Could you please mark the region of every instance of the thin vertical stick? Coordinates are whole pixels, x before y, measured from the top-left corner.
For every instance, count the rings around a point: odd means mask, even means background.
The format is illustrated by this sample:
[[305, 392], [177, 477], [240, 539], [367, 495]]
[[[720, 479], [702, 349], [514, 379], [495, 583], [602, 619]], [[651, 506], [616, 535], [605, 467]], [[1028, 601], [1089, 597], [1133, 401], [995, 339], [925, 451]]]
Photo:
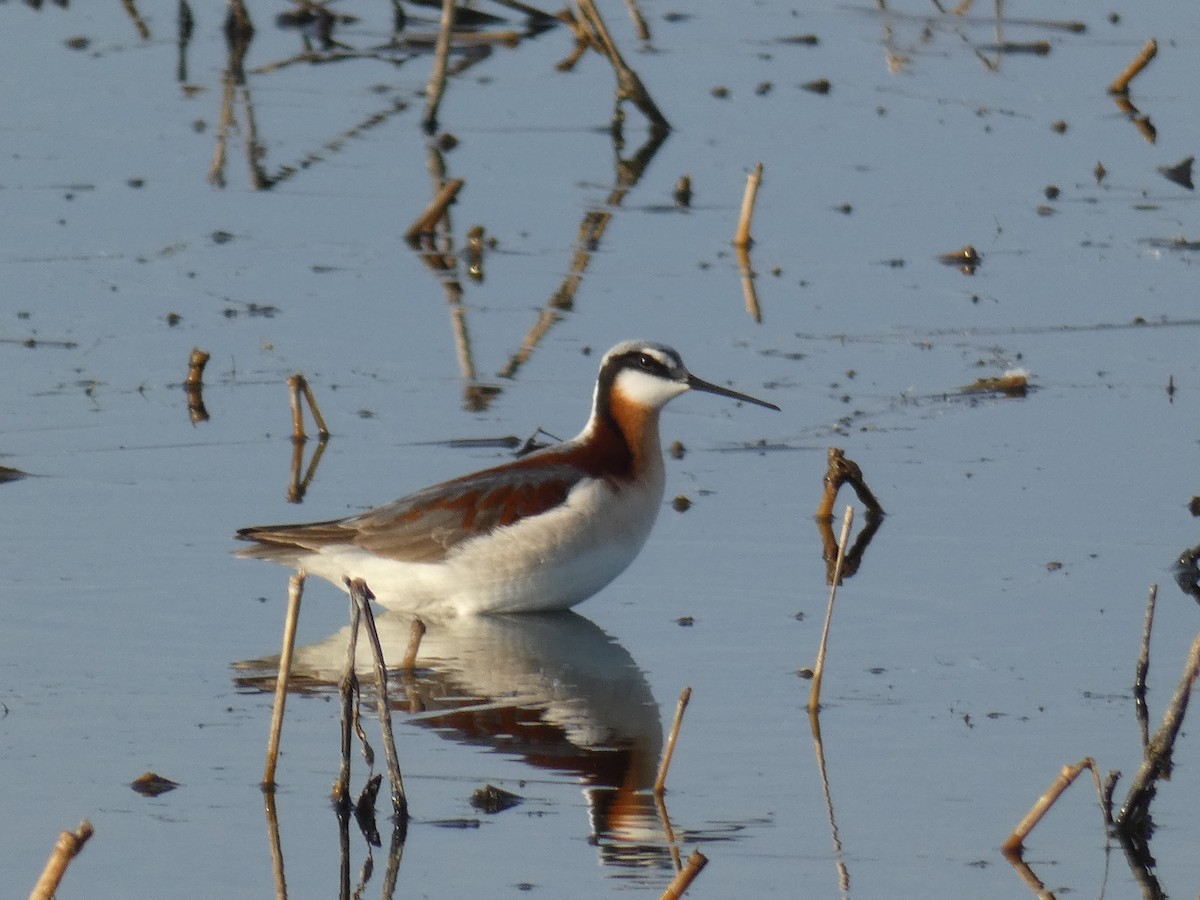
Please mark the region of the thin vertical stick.
[[653, 790], [656, 796], [660, 796], [664, 793], [666, 776], [674, 752], [684, 713], [690, 700], [692, 689], [689, 685], [682, 691], [678, 701], [674, 719]]
[[661, 900], [677, 900], [682, 897], [684, 893], [706, 865], [708, 861], [707, 857], [697, 849], [688, 858], [683, 868], [675, 877], [661, 896]]
[[1157, 584], [1151, 584], [1146, 609], [1141, 649], [1136, 667], [1133, 693], [1135, 701], [1135, 709], [1139, 725], [1143, 750], [1147, 748], [1149, 741], [1148, 725], [1149, 721], [1148, 707], [1146, 700], [1151, 638], [1156, 604]]
[[828, 639], [835, 598], [844, 563], [850, 528], [853, 518], [853, 507], [848, 505], [846, 509], [838, 545], [838, 551], [823, 630], [813, 676], [813, 683], [808, 704], [808, 709], [810, 713], [820, 707], [820, 691]]
[[443, 0], [439, 31], [435, 47], [434, 62], [427, 90], [426, 112], [422, 124], [426, 131], [431, 134], [437, 129], [437, 115], [446, 82], [447, 61], [451, 36], [454, 27], [455, 13], [454, 0]]
[[75, 832], [62, 831], [41, 875], [30, 895], [30, 900], [52, 900], [70, 862], [81, 850], [94, 831], [93, 825], [85, 818]]
[[736, 233], [732, 243], [736, 247], [749, 247], [752, 242], [750, 231], [756, 197], [761, 182], [763, 171], [763, 164], [759, 161], [748, 176]]
[[294, 443], [304, 443], [307, 439], [304, 426], [303, 415], [300, 398], [301, 394], [301, 385], [304, 379], [300, 372], [287, 377], [292, 417], [293, 428], [292, 439]]
[[299, 612], [305, 578], [305, 574], [302, 570], [291, 576], [289, 583], [289, 597], [285, 620], [282, 649], [277, 677], [274, 705], [262, 787], [266, 791], [273, 791], [276, 785], [275, 778], [285, 706]]
[[301, 388], [310, 410], [318, 430], [319, 437], [323, 438], [328, 438], [331, 434], [316, 401], [315, 395], [306, 379], [301, 376]]
[[364, 580], [348, 578], [344, 579], [351, 592], [351, 596], [359, 607], [373, 653], [376, 682], [377, 709], [383, 738], [394, 811], [399, 820], [403, 821], [408, 819], [407, 802], [394, 739], [387, 689], [387, 674], [382, 651], [373, 615], [369, 603], [374, 597]]

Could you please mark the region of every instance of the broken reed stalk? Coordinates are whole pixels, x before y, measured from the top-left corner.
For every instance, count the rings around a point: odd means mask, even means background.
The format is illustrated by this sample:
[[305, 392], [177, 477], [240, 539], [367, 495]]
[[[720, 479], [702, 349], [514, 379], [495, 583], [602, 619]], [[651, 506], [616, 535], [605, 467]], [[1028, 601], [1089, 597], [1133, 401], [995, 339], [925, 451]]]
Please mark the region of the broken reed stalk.
[[190, 419], [193, 424], [209, 420], [209, 416], [205, 407], [202, 394], [204, 368], [211, 355], [197, 347], [191, 351], [189, 360], [188, 373], [184, 383], [184, 389], [187, 396], [187, 405]]
[[1164, 714], [1161, 725], [1146, 747], [1142, 764], [1132, 781], [1125, 803], [1116, 819], [1117, 826], [1125, 832], [1133, 828], [1146, 816], [1149, 803], [1154, 797], [1157, 781], [1169, 775], [1174, 744], [1183, 722], [1194, 683], [1200, 670], [1200, 632], [1191, 643], [1188, 657], [1175, 693]]
[[345, 582], [350, 590], [351, 596], [359, 607], [373, 654], [377, 707], [383, 739], [394, 811], [397, 819], [402, 822], [408, 819], [408, 807], [394, 739], [387, 689], [387, 673], [381, 645], [369, 602], [374, 596], [364, 580], [346, 578]]
[[813, 672], [813, 681], [807, 708], [810, 713], [820, 708], [820, 691], [832, 615], [839, 581], [844, 564], [850, 529], [853, 518], [853, 506], [847, 505], [838, 544], [838, 551], [830, 593], [817, 658]]
[[617, 102], [627, 99], [633, 102], [656, 130], [665, 131], [670, 130], [670, 125], [651, 97], [634, 70], [624, 61], [593, 0], [576, 0], [580, 15], [591, 32], [592, 43], [609, 59], [617, 78]]
[[206, 364], [210, 358], [210, 354], [195, 346], [191, 352], [189, 359], [188, 373], [185, 383], [185, 388], [189, 390], [199, 390], [203, 385], [203, 374]]
[[289, 387], [293, 426], [292, 440], [297, 443], [304, 443], [307, 439], [303, 422], [303, 413], [301, 403], [301, 395], [308, 405], [318, 431], [318, 435], [323, 439], [330, 437], [330, 432], [320, 411], [311, 387], [302, 373], [296, 373], [288, 377], [287, 382]]
[[443, 0], [440, 24], [435, 49], [433, 66], [426, 94], [426, 109], [422, 124], [427, 133], [431, 134], [437, 129], [437, 114], [446, 84], [448, 55], [455, 18], [454, 0]]
[[306, 576], [302, 569], [292, 575], [289, 581], [289, 596], [285, 619], [282, 647], [277, 676], [274, 704], [263, 779], [261, 785], [263, 791], [273, 792], [276, 785], [275, 778], [286, 699], [301, 600]]
[[442, 218], [447, 208], [454, 200], [457, 194], [465, 184], [464, 179], [452, 179], [444, 184], [434, 198], [421, 214], [417, 217], [404, 234], [404, 239], [413, 247], [419, 246], [421, 237], [434, 231], [437, 221]]
[[1133, 78], [1141, 72], [1152, 60], [1156, 56], [1158, 47], [1156, 40], [1152, 38], [1145, 43], [1137, 55], [1109, 86], [1108, 94], [1123, 95], [1128, 93], [1129, 85]]
[[1085, 768], [1091, 770], [1104, 815], [1103, 802], [1104, 792], [1095, 760], [1089, 756], [1072, 765], [1066, 765], [1047, 789], [1038, 799], [1001, 846], [1002, 852], [1007, 856], [1019, 856], [1022, 852], [1024, 840], [1062, 794]]
[[885, 512], [875, 496], [866, 483], [860, 467], [854, 461], [847, 458], [841, 448], [829, 447], [827, 453], [827, 469], [823, 481], [824, 492], [815, 517], [819, 520], [831, 520], [836, 497], [842, 485], [849, 482], [857, 495], [867, 508], [868, 516], [872, 514], [883, 515]]
[[416, 659], [422, 639], [426, 631], [426, 627], [421, 619], [415, 618], [410, 627], [410, 637], [400, 668], [404, 671], [410, 672], [415, 669]]
[[74, 832], [62, 831], [39, 878], [30, 895], [30, 900], [52, 900], [71, 860], [78, 854], [94, 832], [93, 825], [85, 818]]
[[688, 858], [682, 869], [678, 872], [661, 896], [660, 900], [677, 900], [681, 898], [691, 884], [707, 864], [708, 860], [706, 856], [697, 849]]
[[763, 171], [763, 164], [759, 161], [748, 176], [736, 233], [732, 242], [733, 246], [748, 248], [752, 243], [750, 232], [756, 197], [761, 182]]
[[683, 717], [690, 699], [692, 689], [689, 685], [682, 691], [678, 701], [674, 719], [663, 755], [653, 790], [655, 795], [661, 797], [665, 790], [666, 777], [675, 748]]

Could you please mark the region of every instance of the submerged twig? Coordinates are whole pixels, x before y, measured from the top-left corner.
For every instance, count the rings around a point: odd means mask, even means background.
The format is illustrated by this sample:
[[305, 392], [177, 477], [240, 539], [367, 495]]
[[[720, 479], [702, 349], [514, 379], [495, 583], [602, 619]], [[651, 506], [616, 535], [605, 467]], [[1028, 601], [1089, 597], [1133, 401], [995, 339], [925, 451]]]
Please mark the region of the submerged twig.
[[732, 242], [735, 247], [742, 248], [748, 248], [752, 242], [750, 233], [756, 197], [761, 182], [763, 171], [763, 164], [758, 161], [748, 176], [743, 198], [739, 219], [735, 236]]
[[674, 751], [681, 726], [683, 716], [689, 703], [692, 690], [690, 686], [682, 691], [677, 704], [674, 720], [671, 728], [653, 789], [656, 796], [661, 796], [665, 791], [665, 783], [667, 774]]
[[302, 570], [291, 576], [289, 583], [289, 598], [286, 612], [282, 648], [278, 670], [274, 704], [262, 786], [263, 791], [272, 792], [276, 785], [275, 779], [282, 726], [299, 612], [306, 574]]
[[64, 831], [60, 833], [58, 840], [39, 878], [30, 895], [30, 900], [52, 900], [71, 860], [78, 854], [95, 831], [89, 820], [84, 819], [74, 832]]
[[838, 544], [838, 550], [824, 624], [816, 662], [813, 671], [812, 685], [807, 708], [810, 713], [820, 708], [820, 691], [833, 610], [842, 568], [844, 564], [846, 547], [853, 516], [853, 507], [848, 505], [844, 515], [841, 533]]

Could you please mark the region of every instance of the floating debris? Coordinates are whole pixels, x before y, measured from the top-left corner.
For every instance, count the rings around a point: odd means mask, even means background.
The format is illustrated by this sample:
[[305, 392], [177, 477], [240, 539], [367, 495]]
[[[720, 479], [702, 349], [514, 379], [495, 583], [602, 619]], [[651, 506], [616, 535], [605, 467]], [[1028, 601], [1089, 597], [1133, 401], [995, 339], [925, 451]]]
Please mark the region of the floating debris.
[[677, 512], [685, 512], [690, 509], [692, 505], [692, 501], [684, 495], [677, 495], [672, 502], [672, 508]]
[[826, 95], [830, 93], [831, 88], [831, 84], [828, 79], [817, 79], [801, 84], [800, 87], [804, 90], [821, 95]]
[[976, 269], [981, 263], [981, 256], [970, 243], [957, 250], [939, 255], [937, 260], [945, 265], [957, 267], [966, 275], [973, 275]]
[[690, 208], [692, 197], [692, 187], [690, 175], [684, 174], [677, 181], [673, 191], [673, 198], [676, 205], [681, 208]]
[[0, 484], [3, 484], [19, 480], [28, 476], [28, 473], [22, 471], [14, 468], [4, 466], [0, 466]]
[[1171, 166], [1159, 166], [1157, 171], [1168, 180], [1184, 187], [1189, 190], [1194, 190], [1194, 185], [1192, 175], [1194, 156], [1190, 156]]
[[523, 797], [496, 787], [489, 784], [473, 792], [470, 801], [471, 806], [488, 814], [494, 814], [508, 810], [523, 802]]
[[179, 784], [152, 772], [146, 772], [130, 783], [130, 787], [136, 792], [144, 796], [154, 797], [178, 788]]
[[964, 386], [960, 389], [963, 394], [988, 393], [996, 393], [1014, 397], [1024, 397], [1028, 394], [1030, 373], [1024, 369], [1013, 369], [1005, 371], [1001, 376], [981, 378], [969, 385]]
[[1041, 56], [1047, 55], [1051, 52], [1052, 46], [1049, 41], [1041, 40], [1021, 42], [1008, 41], [981, 45], [977, 50], [984, 52], [1007, 54], [1027, 54]]

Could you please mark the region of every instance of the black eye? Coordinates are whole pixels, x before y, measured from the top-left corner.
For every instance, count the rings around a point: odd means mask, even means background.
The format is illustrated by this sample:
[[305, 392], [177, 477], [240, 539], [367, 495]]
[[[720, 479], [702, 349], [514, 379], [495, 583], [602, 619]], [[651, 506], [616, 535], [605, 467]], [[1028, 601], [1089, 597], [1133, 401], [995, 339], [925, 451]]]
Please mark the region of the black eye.
[[637, 356], [636, 361], [639, 368], [649, 371], [655, 371], [660, 365], [657, 360], [647, 354], [643, 353]]

